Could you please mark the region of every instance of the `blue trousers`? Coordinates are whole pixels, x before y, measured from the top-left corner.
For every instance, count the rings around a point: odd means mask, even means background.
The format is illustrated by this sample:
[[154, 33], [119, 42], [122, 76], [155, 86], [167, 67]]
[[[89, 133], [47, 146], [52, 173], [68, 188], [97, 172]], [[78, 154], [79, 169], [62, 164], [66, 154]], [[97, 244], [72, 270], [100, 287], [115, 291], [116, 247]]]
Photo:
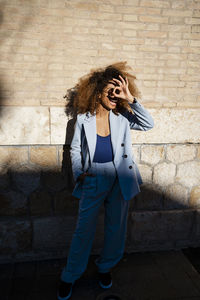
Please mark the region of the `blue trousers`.
[[92, 167], [87, 172], [95, 175], [92, 177], [88, 176], [84, 178], [81, 197], [79, 201], [79, 209], [76, 227], [72, 239], [69, 251], [66, 265], [62, 271], [61, 275], [61, 279], [66, 282], [70, 282], [74, 283], [83, 273], [86, 269], [88, 262], [96, 230], [96, 222], [97, 224], [99, 209], [103, 203], [105, 208], [104, 223], [104, 244], [100, 256], [94, 261], [97, 267], [99, 272], [107, 272], [119, 262], [123, 255], [124, 251], [126, 236], [129, 201], [125, 201], [121, 193], [115, 168], [113, 162], [108, 162], [106, 163], [92, 163]]

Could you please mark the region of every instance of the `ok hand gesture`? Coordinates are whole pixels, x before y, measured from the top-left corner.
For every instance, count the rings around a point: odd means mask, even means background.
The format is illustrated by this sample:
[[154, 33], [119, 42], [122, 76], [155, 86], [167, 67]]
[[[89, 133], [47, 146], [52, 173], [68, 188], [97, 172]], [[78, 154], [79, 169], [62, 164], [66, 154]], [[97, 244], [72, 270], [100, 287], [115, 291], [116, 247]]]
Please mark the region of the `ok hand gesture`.
[[129, 90], [128, 85], [128, 80], [126, 76], [124, 81], [123, 77], [120, 74], [119, 76], [120, 80], [113, 78], [111, 82], [118, 85], [118, 86], [115, 87], [113, 91], [113, 96], [121, 99], [126, 100], [130, 103], [132, 103], [134, 99], [132, 95]]

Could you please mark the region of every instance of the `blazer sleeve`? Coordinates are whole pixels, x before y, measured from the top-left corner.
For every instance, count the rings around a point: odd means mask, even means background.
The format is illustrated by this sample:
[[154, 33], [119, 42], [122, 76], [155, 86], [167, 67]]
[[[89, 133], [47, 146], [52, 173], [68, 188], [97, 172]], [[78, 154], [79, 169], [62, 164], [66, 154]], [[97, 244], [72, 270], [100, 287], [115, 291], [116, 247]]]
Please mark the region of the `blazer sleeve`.
[[70, 153], [72, 165], [72, 169], [74, 180], [77, 181], [77, 179], [81, 173], [83, 173], [82, 163], [81, 148], [81, 125], [78, 120], [78, 116], [75, 124], [75, 128], [73, 138], [70, 146]]
[[153, 128], [154, 126], [154, 121], [152, 117], [148, 111], [144, 108], [142, 104], [140, 104], [135, 98], [135, 102], [129, 104], [133, 112], [132, 114], [130, 111], [126, 110], [121, 113], [124, 117], [128, 119], [129, 123], [131, 129], [145, 131], [147, 131]]

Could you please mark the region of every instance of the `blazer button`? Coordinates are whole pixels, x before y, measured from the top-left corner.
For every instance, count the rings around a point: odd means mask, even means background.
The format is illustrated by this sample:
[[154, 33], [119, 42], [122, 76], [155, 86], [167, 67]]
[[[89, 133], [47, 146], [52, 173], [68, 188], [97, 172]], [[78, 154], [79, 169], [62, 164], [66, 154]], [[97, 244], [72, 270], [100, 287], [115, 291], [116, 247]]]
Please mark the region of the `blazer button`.
[[122, 143], [121, 145], [123, 148], [124, 144], [124, 143]]
[[132, 166], [129, 166], [129, 169], [132, 169]]
[[126, 154], [122, 157], [127, 158], [128, 156]]

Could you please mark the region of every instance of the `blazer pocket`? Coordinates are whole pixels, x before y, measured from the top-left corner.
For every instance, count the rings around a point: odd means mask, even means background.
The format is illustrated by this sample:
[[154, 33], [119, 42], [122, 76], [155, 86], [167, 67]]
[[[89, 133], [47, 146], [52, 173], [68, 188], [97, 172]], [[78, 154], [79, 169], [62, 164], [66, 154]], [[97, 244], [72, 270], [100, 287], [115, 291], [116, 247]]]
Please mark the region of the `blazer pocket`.
[[96, 176], [85, 176], [82, 187], [84, 189], [92, 189], [96, 188]]

